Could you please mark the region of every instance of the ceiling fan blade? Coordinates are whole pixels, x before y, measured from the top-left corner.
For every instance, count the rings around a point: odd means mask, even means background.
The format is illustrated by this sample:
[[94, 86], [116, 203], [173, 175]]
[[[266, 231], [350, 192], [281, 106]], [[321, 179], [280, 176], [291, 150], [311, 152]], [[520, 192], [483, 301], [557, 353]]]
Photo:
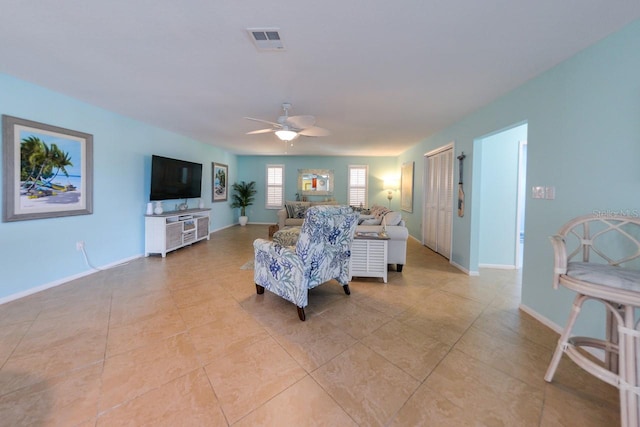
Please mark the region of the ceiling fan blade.
[[275, 132], [275, 129], [261, 129], [259, 130], [252, 131], [245, 133], [248, 135], [257, 134], [261, 134], [266, 133]]
[[295, 128], [299, 129], [303, 129], [311, 127], [315, 124], [316, 120], [314, 116], [310, 115], [299, 115], [295, 116], [290, 116], [286, 119], [286, 123]]
[[299, 131], [299, 134], [305, 136], [318, 137], [327, 136], [331, 135], [331, 132], [327, 129], [315, 126], [313, 126], [306, 129]]
[[246, 119], [263, 123], [268, 124], [279, 128], [282, 126], [278, 123], [277, 123], [265, 120], [255, 118], [247, 117], [243, 117]]

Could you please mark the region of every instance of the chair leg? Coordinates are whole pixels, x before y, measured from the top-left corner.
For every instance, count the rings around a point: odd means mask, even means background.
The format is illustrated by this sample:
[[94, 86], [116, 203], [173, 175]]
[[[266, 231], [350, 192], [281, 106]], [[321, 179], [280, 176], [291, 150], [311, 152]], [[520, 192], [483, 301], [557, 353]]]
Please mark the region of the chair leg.
[[348, 284], [344, 285], [343, 284], [343, 289], [346, 295], [350, 295], [350, 289]]
[[[612, 344], [619, 344], [618, 323], [614, 315], [611, 311], [607, 310], [606, 323], [606, 341]], [[605, 350], [605, 368], [614, 373], [619, 374], [619, 355], [617, 352]], [[618, 314], [624, 319], [625, 317], [624, 306], [613, 304], [617, 309]]]
[[579, 314], [582, 305], [587, 298], [585, 295], [578, 294], [574, 300], [574, 301], [571, 313], [566, 325], [559, 339], [554, 353], [544, 378], [545, 382], [551, 382], [566, 347], [571, 334], [572, 329]]
[[301, 321], [305, 321], [306, 317], [305, 315], [304, 308], [302, 307], [297, 307], [297, 310], [299, 318]]
[[256, 284], [256, 288], [257, 294], [263, 294], [265, 289], [263, 286]]
[[398, 272], [402, 272], [403, 268], [403, 264], [396, 264], [396, 271]]

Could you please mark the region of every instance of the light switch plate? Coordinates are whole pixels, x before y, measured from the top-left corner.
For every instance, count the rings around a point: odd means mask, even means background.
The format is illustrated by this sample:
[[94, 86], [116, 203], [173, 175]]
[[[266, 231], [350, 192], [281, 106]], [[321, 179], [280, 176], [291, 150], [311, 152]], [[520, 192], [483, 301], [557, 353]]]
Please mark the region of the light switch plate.
[[536, 186], [532, 187], [532, 198], [537, 199], [544, 199], [545, 197], [545, 187], [541, 186]]

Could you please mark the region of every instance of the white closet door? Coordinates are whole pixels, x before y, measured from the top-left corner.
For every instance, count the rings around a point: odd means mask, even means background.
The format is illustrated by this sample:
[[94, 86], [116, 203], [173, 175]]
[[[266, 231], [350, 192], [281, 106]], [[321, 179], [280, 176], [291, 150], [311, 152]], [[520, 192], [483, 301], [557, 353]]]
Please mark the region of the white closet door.
[[427, 178], [425, 200], [426, 219], [425, 230], [425, 245], [449, 259], [451, 254], [451, 241], [453, 210], [453, 148], [448, 148], [427, 156]]
[[438, 191], [439, 196], [438, 215], [438, 247], [437, 252], [450, 259], [451, 243], [451, 231], [453, 208], [453, 150], [448, 150], [440, 154], [440, 172], [439, 181], [440, 183]]
[[438, 175], [437, 175], [439, 159], [435, 156], [427, 157], [427, 178], [425, 200], [426, 221], [425, 230], [425, 245], [431, 249], [437, 252], [437, 227], [438, 205]]

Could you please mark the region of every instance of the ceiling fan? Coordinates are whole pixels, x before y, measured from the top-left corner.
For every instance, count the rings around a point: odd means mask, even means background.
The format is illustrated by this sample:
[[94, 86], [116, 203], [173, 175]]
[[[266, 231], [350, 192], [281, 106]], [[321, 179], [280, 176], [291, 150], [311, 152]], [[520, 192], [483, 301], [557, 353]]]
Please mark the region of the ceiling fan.
[[311, 137], [316, 137], [327, 136], [331, 134], [330, 130], [315, 126], [316, 118], [311, 115], [307, 115], [289, 116], [290, 103], [283, 103], [282, 107], [284, 114], [277, 119], [277, 122], [273, 122], [249, 117], [244, 117], [246, 119], [271, 125], [271, 128], [263, 129], [247, 132], [248, 135], [267, 133], [275, 133], [278, 138], [284, 141], [291, 141], [301, 135]]

